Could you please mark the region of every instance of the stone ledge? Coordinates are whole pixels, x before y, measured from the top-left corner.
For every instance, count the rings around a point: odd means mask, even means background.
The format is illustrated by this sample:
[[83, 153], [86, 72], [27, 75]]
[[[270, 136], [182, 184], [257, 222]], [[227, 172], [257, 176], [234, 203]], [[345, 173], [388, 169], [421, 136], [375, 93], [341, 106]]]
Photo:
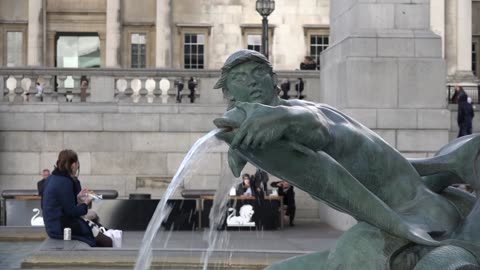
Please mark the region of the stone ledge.
[[0, 241], [44, 241], [47, 237], [44, 227], [34, 227], [12, 226], [0, 226]]

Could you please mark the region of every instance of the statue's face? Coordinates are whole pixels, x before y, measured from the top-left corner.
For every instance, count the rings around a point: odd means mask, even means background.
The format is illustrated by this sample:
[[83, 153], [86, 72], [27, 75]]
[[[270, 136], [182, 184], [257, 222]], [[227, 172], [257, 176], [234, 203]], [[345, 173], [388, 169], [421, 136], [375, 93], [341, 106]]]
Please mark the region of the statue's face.
[[274, 81], [268, 67], [264, 64], [255, 62], [246, 62], [233, 68], [228, 75], [227, 82], [228, 95], [232, 96], [237, 101], [255, 103], [270, 104], [275, 96], [274, 85]]

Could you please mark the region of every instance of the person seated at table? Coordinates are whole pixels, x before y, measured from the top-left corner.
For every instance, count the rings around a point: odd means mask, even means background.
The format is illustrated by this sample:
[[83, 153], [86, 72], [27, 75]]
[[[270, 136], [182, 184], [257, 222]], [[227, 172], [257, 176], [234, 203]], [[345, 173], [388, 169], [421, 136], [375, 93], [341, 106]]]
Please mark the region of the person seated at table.
[[237, 196], [251, 196], [253, 195], [251, 185], [251, 178], [249, 174], [246, 173], [242, 175], [242, 183], [241, 183], [237, 186], [236, 193]]
[[79, 166], [79, 162], [77, 154], [72, 150], [62, 150], [59, 154], [56, 164], [51, 176], [45, 181], [42, 199], [43, 211], [43, 215], [46, 232], [50, 238], [59, 239], [63, 239], [63, 233], [65, 228], [71, 228], [71, 239], [82, 241], [93, 247], [112, 247], [112, 239], [105, 235], [91, 222], [82, 218], [88, 211], [88, 206], [92, 199], [88, 196], [88, 189], [77, 190], [81, 187], [75, 182], [74, 178], [77, 174]]
[[48, 169], [43, 169], [42, 172], [42, 179], [37, 182], [37, 188], [39, 196], [42, 196], [43, 191], [44, 187], [44, 184], [46, 180], [50, 175], [50, 170]]
[[287, 206], [286, 215], [289, 216], [289, 222], [290, 226], [294, 226], [294, 221], [296, 209], [294, 187], [287, 182], [285, 181], [276, 181], [278, 182], [273, 182], [271, 183], [271, 187], [275, 187], [277, 188], [277, 192], [279, 196], [283, 196], [283, 204]]

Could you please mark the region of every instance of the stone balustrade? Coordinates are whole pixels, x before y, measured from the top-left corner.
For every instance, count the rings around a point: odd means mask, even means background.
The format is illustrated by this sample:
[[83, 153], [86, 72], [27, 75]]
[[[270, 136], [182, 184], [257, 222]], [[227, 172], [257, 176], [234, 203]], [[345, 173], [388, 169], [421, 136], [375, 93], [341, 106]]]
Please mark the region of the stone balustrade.
[[[75, 102], [107, 102], [165, 104], [182, 102], [187, 103], [217, 104], [224, 103], [222, 91], [217, 89], [213, 89], [214, 84], [220, 75], [219, 71], [213, 70], [176, 70], [154, 69], [107, 69], [103, 68], [95, 69], [46, 68], [27, 67], [29, 68], [0, 68], [0, 91], [3, 102], [19, 104], [42, 102], [56, 102], [60, 103]], [[299, 98], [297, 90], [298, 78], [302, 78], [304, 83], [304, 90], [301, 95], [305, 98], [314, 101], [320, 101], [320, 76], [318, 71], [277, 71], [279, 84], [288, 80], [290, 84], [289, 98]], [[194, 79], [196, 85], [193, 100], [187, 83], [190, 78]], [[37, 95], [36, 82], [40, 83], [43, 91], [41, 95]], [[177, 89], [184, 87], [180, 93]]]

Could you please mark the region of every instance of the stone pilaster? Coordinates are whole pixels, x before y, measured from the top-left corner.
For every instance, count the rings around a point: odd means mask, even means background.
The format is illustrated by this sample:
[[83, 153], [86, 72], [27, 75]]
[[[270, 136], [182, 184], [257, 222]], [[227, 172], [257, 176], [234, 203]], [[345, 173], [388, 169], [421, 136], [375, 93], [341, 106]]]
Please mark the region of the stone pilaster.
[[[445, 85], [445, 64], [442, 54], [442, 39], [430, 30], [430, 1], [422, 0], [378, 0], [374, 1], [360, 0], [330, 0], [331, 44], [321, 57], [321, 96], [323, 101], [338, 108], [375, 131], [399, 151], [411, 156], [426, 156], [439, 149], [448, 142], [450, 122], [450, 113], [444, 109], [446, 104]], [[343, 216], [329, 212], [320, 214], [330, 225], [343, 229], [337, 224], [346, 224]]]
[[171, 0], [157, 0], [156, 3], [156, 49], [155, 66], [158, 68], [167, 68], [171, 67], [172, 63], [172, 55], [171, 46], [172, 40], [171, 33]]
[[28, 5], [28, 39], [27, 64], [30, 66], [39, 66], [43, 65], [44, 58], [43, 55], [43, 36], [42, 31], [43, 19], [42, 0], [29, 0]]
[[107, 0], [107, 4], [106, 41], [106, 67], [120, 67], [120, 55], [121, 33], [121, 22], [120, 9], [121, 5], [120, 0]]

